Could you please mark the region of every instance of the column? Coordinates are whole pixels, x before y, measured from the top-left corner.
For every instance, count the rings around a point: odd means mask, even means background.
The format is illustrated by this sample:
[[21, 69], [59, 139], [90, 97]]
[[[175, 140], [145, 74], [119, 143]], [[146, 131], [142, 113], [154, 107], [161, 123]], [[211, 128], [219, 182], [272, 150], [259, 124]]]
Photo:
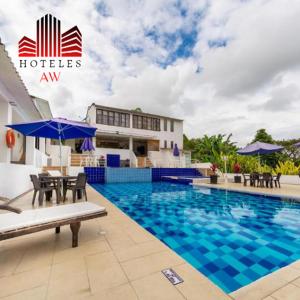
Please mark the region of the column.
[[10, 104], [5, 101], [3, 101], [0, 96], [0, 162], [6, 163], [10, 163], [11, 161], [11, 149], [7, 147], [6, 142], [6, 133], [8, 129], [5, 125], [13, 123], [12, 122], [12, 108]]
[[25, 160], [27, 165], [35, 165], [35, 137], [27, 136], [26, 139], [26, 158]]
[[130, 137], [129, 140], [129, 150], [132, 151], [133, 151], [133, 137]]

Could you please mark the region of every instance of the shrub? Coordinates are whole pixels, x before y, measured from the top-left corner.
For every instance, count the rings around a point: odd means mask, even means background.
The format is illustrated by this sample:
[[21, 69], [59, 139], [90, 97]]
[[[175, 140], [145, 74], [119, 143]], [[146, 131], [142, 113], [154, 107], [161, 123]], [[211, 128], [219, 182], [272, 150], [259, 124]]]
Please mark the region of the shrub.
[[274, 171], [277, 175], [277, 173], [282, 173], [282, 175], [298, 175], [300, 172], [300, 166], [298, 167], [291, 161], [290, 160], [283, 162], [279, 162]]

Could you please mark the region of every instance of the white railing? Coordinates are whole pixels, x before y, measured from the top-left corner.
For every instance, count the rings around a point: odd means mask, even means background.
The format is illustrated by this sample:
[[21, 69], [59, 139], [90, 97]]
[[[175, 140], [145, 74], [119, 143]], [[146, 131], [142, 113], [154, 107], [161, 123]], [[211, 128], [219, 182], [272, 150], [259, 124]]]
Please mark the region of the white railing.
[[[70, 154], [68, 159], [69, 161], [69, 166], [72, 166], [72, 160], [75, 165], [79, 165], [81, 167], [106, 167], [106, 160], [102, 155], [84, 154]], [[74, 163], [74, 160], [76, 160], [76, 163]]]
[[186, 161], [182, 159], [165, 160], [163, 159], [152, 159], [151, 161], [153, 165], [153, 167], [157, 167], [158, 168], [162, 167], [173, 168], [182, 168], [186, 167]]
[[106, 161], [104, 157], [103, 156], [93, 155], [81, 155], [80, 166], [91, 167], [106, 167]]
[[130, 163], [130, 167], [137, 167], [138, 165], [137, 157], [136, 157], [135, 153], [131, 150], [129, 151]]

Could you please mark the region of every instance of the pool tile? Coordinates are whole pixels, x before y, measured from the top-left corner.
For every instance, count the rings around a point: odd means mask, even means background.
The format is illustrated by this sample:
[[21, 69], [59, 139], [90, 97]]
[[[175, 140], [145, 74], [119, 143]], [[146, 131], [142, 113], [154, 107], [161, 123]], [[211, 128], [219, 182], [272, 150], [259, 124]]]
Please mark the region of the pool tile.
[[[200, 189], [189, 186], [164, 182], [155, 182], [153, 183], [129, 183], [94, 185], [95, 189], [105, 196], [133, 219], [180, 255], [191, 264], [225, 291], [230, 292], [287, 265], [300, 258], [299, 236], [300, 204], [286, 200], [282, 201], [278, 198], [249, 194], [212, 189], [204, 193]], [[230, 281], [232, 277], [234, 281]]]

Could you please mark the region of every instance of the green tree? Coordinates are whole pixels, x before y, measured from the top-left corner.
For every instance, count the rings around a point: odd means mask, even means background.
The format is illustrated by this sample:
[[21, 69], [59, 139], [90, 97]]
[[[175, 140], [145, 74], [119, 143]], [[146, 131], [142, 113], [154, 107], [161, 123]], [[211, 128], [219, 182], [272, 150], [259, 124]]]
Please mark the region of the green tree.
[[266, 132], [266, 129], [262, 129], [264, 128], [257, 130], [256, 134], [252, 142], [250, 143], [258, 142], [256, 141], [267, 143], [274, 143], [274, 141], [271, 135]]
[[236, 152], [237, 148], [234, 142], [231, 141], [232, 136], [231, 134], [227, 136], [225, 135], [220, 134], [216, 135], [209, 136], [205, 135], [201, 138], [188, 139], [185, 135], [184, 138], [184, 150], [190, 150], [192, 154], [192, 159], [201, 161], [202, 162], [208, 162], [217, 163], [221, 169], [223, 165], [222, 155], [228, 155]]

